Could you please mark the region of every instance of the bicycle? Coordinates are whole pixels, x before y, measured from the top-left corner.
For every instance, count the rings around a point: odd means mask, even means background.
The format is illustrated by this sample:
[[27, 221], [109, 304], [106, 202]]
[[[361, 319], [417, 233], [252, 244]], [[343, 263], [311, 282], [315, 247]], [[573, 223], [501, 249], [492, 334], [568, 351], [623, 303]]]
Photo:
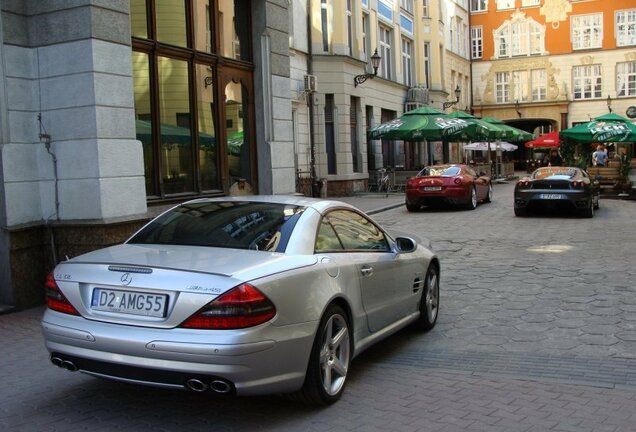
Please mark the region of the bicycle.
[[377, 180], [378, 192], [385, 191], [387, 197], [391, 190], [390, 177], [388, 171], [384, 168], [377, 169], [378, 182]]

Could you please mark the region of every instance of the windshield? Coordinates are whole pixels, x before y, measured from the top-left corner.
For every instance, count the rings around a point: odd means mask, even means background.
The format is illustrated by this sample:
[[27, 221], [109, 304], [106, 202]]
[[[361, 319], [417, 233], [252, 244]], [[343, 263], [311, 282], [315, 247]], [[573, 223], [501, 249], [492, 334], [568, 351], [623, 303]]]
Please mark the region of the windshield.
[[421, 170], [418, 175], [419, 177], [434, 176], [439, 176], [450, 177], [458, 175], [460, 172], [460, 167], [456, 166], [435, 166], [431, 167], [427, 167]]
[[577, 168], [550, 167], [546, 167], [536, 170], [532, 175], [532, 179], [539, 180], [554, 176], [564, 176], [572, 178], [577, 174]]
[[200, 246], [280, 252], [284, 251], [294, 226], [304, 210], [304, 207], [273, 203], [222, 201], [202, 202], [184, 204], [171, 210], [152, 221], [127, 242], [134, 244], [160, 244]]

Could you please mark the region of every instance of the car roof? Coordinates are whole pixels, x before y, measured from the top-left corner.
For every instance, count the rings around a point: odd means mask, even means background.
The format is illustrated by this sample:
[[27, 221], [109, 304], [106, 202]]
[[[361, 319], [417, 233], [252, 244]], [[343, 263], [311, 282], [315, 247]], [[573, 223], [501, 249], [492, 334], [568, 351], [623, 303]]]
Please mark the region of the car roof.
[[272, 203], [301, 206], [302, 207], [309, 207], [314, 209], [321, 213], [331, 208], [342, 207], [359, 210], [353, 206], [342, 201], [317, 198], [311, 198], [299, 195], [245, 195], [241, 196], [227, 196], [215, 198], [201, 198], [188, 201], [182, 204], [209, 202], [249, 202]]

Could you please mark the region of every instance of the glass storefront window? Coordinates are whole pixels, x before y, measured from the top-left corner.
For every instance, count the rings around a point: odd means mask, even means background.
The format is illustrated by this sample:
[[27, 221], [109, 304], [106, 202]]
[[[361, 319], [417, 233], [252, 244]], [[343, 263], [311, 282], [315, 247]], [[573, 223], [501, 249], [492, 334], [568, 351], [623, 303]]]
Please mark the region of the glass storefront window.
[[155, 174], [154, 154], [152, 146], [153, 142], [150, 91], [150, 71], [148, 54], [133, 52], [132, 58], [135, 107], [136, 137], [142, 143], [144, 162], [146, 189], [147, 195], [152, 196], [159, 195], [154, 182]]
[[209, 53], [213, 53], [213, 44], [214, 40], [213, 36], [212, 27], [210, 20], [210, 0], [195, 0], [193, 5], [194, 9], [194, 32], [195, 50]]
[[155, 0], [157, 40], [161, 42], [182, 47], [187, 47], [186, 16], [185, 1], [165, 0]]
[[191, 125], [188, 70], [188, 62], [162, 57], [158, 57], [159, 99], [160, 127], [160, 144], [161, 172], [165, 194], [171, 194], [193, 192], [193, 174]]
[[232, 82], [226, 86], [225, 93], [225, 113], [227, 144], [227, 153], [230, 175], [232, 183], [240, 179], [244, 179], [251, 184], [251, 166], [250, 147], [248, 143], [248, 120], [246, 115], [247, 111], [247, 93], [245, 87], [238, 83]]
[[250, 61], [249, 40], [249, 22], [248, 18], [249, 0], [220, 1], [218, 18], [219, 26], [219, 47], [221, 56], [239, 60]]
[[216, 139], [215, 124], [214, 97], [215, 83], [211, 67], [199, 64], [196, 66], [197, 72], [197, 107], [199, 154], [199, 164], [201, 187], [204, 191], [222, 189], [219, 182], [218, 161], [218, 144]]
[[130, 0], [130, 12], [131, 30], [131, 34], [133, 37], [148, 38], [147, 23], [146, 0]]

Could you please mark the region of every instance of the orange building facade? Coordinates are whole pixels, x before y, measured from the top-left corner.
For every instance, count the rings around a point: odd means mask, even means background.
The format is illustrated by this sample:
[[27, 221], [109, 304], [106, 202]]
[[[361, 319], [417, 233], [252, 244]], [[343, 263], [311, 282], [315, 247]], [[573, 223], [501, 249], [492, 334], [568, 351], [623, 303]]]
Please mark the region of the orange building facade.
[[625, 116], [629, 108], [636, 105], [636, 0], [470, 0], [471, 11], [472, 105], [476, 115], [497, 117], [536, 134], [563, 129], [610, 111]]

